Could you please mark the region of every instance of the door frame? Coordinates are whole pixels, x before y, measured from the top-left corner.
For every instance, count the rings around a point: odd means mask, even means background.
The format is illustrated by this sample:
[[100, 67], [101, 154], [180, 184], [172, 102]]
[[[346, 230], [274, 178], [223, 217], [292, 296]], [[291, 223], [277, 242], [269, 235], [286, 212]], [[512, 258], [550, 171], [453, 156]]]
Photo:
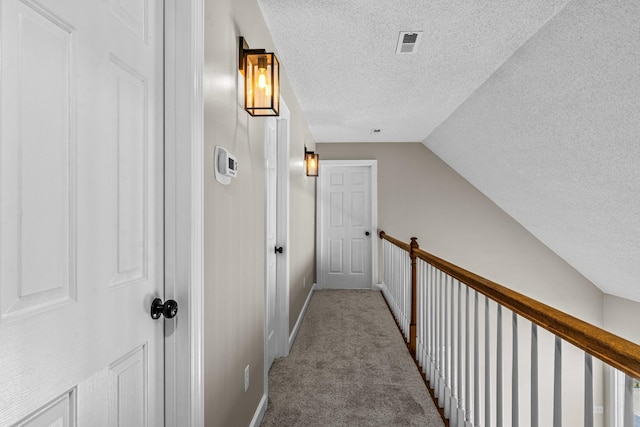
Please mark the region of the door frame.
[[277, 242], [281, 242], [285, 248], [284, 256], [277, 257], [277, 284], [276, 309], [278, 314], [277, 321], [277, 348], [276, 357], [286, 357], [289, 353], [289, 304], [290, 282], [290, 166], [290, 110], [281, 96], [280, 103], [280, 115], [277, 121], [277, 158], [278, 165], [276, 214], [277, 218], [276, 232], [277, 236]]
[[165, 96], [165, 298], [178, 300], [180, 308], [175, 330], [165, 329], [165, 427], [187, 426], [192, 427], [204, 427], [203, 315], [204, 275], [204, 225], [203, 221], [204, 205], [204, 113], [203, 90], [204, 50], [204, 0], [165, 0], [164, 59]]
[[323, 222], [322, 197], [323, 189], [321, 176], [328, 172], [329, 169], [336, 167], [369, 167], [371, 172], [370, 176], [371, 194], [371, 228], [372, 232], [371, 255], [371, 289], [375, 289], [377, 285], [377, 274], [378, 246], [375, 240], [377, 233], [378, 222], [377, 211], [378, 202], [377, 197], [377, 160], [321, 160], [319, 163], [319, 178], [317, 182], [316, 201], [316, 267], [317, 283], [318, 289], [323, 289], [324, 285], [323, 280], [322, 264], [323, 234], [324, 231], [322, 226]]
[[[271, 196], [276, 197], [276, 244], [285, 248], [284, 253], [276, 258], [276, 314], [275, 325], [276, 357], [286, 357], [289, 353], [289, 295], [290, 275], [289, 270], [290, 256], [289, 252], [290, 238], [290, 167], [289, 163], [290, 155], [290, 112], [282, 96], [280, 102], [280, 116], [267, 119], [276, 121], [277, 172], [276, 187], [276, 194]], [[265, 252], [264, 310], [265, 314], [264, 325], [264, 396], [268, 395], [268, 319], [267, 306], [268, 302], [267, 295], [268, 290], [267, 283], [266, 254]], [[265, 181], [265, 207], [267, 206], [268, 188]], [[265, 138], [267, 138], [267, 124], [265, 120]]]

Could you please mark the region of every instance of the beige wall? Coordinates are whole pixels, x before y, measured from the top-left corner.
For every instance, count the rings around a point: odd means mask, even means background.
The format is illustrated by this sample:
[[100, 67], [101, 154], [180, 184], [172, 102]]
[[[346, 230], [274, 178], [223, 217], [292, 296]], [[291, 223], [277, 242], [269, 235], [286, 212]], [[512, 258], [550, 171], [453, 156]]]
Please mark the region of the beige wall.
[[318, 144], [321, 161], [331, 159], [378, 159], [378, 228], [406, 242], [413, 236], [417, 237], [421, 248], [506, 286], [600, 326], [603, 320], [602, 305], [602, 292], [540, 242], [443, 162], [422, 144]]
[[630, 341], [640, 344], [640, 329], [638, 326], [640, 323], [640, 303], [615, 296], [605, 295], [604, 300], [604, 324], [606, 329], [611, 332]]
[[[296, 150], [292, 151], [290, 164], [291, 170], [291, 202], [290, 247], [289, 251], [290, 261], [290, 303], [289, 314], [290, 332], [294, 328], [311, 288], [315, 282], [315, 200], [316, 178], [306, 176], [303, 165], [304, 151], [302, 141], [298, 139]], [[312, 151], [314, 146], [307, 143], [307, 148]]]
[[[244, 36], [251, 47], [275, 50], [258, 6], [255, 0], [207, 0], [205, 4], [205, 156], [203, 160], [205, 167], [205, 331], [205, 417], [207, 426], [245, 426], [249, 424], [263, 395], [264, 344], [264, 187], [264, 118], [251, 118], [243, 109], [238, 70], [238, 36]], [[313, 277], [314, 235], [313, 231], [315, 182], [302, 173], [303, 143], [313, 146], [307, 124], [287, 79], [285, 72], [282, 68], [282, 94], [291, 112], [291, 264], [291, 296], [292, 316], [296, 316], [306, 296], [302, 287], [302, 277]], [[215, 145], [224, 145], [238, 158], [239, 174], [228, 187], [215, 182], [212, 164]], [[244, 393], [244, 367], [250, 364], [250, 389]]]

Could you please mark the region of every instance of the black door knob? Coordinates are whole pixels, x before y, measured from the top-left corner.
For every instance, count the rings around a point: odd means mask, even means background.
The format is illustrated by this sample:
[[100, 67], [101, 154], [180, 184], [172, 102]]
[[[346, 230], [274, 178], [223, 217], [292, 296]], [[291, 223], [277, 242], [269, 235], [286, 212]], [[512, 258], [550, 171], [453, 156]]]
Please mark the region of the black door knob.
[[155, 298], [152, 303], [150, 312], [152, 319], [159, 319], [161, 315], [168, 319], [175, 317], [178, 311], [178, 303], [174, 300], [167, 300], [164, 304], [160, 298]]
[[275, 248], [275, 252], [281, 254], [282, 254], [284, 250], [283, 247], [280, 247], [276, 246]]
[[367, 236], [371, 235], [370, 234], [370, 232], [366, 231], [365, 234]]

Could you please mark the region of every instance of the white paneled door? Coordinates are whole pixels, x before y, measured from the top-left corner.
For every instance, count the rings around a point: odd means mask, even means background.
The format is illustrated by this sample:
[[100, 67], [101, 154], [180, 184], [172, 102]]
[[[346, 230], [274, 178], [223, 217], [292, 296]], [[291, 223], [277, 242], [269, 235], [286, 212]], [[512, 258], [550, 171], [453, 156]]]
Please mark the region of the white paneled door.
[[320, 254], [319, 267], [320, 275], [319, 280], [321, 288], [371, 288], [373, 275], [373, 244], [376, 232], [375, 223], [375, 163], [367, 162], [361, 165], [338, 161], [321, 161], [320, 166], [318, 194], [319, 198], [318, 209]]
[[148, 311], [154, 297], [163, 297], [162, 108], [162, 0], [1, 0], [0, 96], [0, 425], [55, 426], [163, 426], [163, 320], [152, 320]]

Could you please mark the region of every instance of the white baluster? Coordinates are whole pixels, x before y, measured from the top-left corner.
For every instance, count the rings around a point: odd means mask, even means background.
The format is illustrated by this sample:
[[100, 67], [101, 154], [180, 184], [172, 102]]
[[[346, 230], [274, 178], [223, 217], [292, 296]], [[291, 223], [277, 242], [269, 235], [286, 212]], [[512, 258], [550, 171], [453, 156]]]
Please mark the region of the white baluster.
[[553, 416], [553, 427], [561, 427], [562, 423], [562, 342], [560, 338], [556, 336], [555, 338], [554, 355], [554, 393]]
[[518, 328], [517, 315], [514, 311], [512, 314], [512, 427], [519, 427], [519, 400], [518, 377]]
[[398, 255], [398, 248], [394, 248], [394, 280], [393, 297], [393, 301], [394, 315], [397, 321], [399, 320], [397, 298], [398, 300], [398, 286], [400, 269], [398, 263], [399, 262]]
[[490, 309], [489, 298], [485, 296], [485, 337], [484, 341], [485, 355], [485, 381], [484, 385], [485, 403], [485, 427], [491, 427], [491, 385], [490, 352]]
[[634, 427], [634, 413], [633, 390], [633, 380], [629, 375], [625, 375], [624, 403], [623, 413], [623, 417], [624, 427]]
[[585, 390], [584, 413], [584, 427], [594, 427], [593, 412], [593, 373], [592, 356], [585, 352]]
[[457, 369], [458, 387], [458, 406], [457, 423], [460, 427], [464, 426], [465, 414], [464, 408], [465, 402], [463, 396], [463, 386], [462, 345], [462, 291], [461, 284], [458, 280], [458, 338], [457, 336], [458, 343], [457, 347], [458, 351], [458, 365]]
[[435, 275], [435, 292], [434, 299], [435, 303], [434, 312], [435, 317], [434, 321], [435, 333], [435, 375], [433, 388], [434, 390], [434, 396], [437, 398], [438, 406], [440, 406], [441, 394], [440, 396], [441, 373], [441, 354], [440, 350], [441, 346], [440, 323], [440, 316], [441, 308], [440, 304], [441, 284], [442, 273], [440, 270], [436, 270]]
[[431, 314], [432, 316], [432, 293], [431, 295], [432, 288], [431, 273], [432, 267], [429, 263], [427, 266], [426, 277], [427, 289], [426, 294], [427, 302], [426, 306], [427, 320], [427, 326], [426, 330], [427, 336], [427, 350], [426, 361], [427, 365], [426, 376], [431, 384], [432, 378], [432, 322]]
[[416, 356], [421, 367], [424, 368], [423, 353], [422, 354], [423, 342], [423, 306], [422, 302], [423, 292], [422, 286], [423, 284], [421, 278], [423, 267], [422, 263], [419, 258], [417, 261], [417, 294], [416, 298], [417, 304], [417, 312], [418, 318], [416, 324], [417, 339], [416, 346], [417, 344]]
[[538, 405], [538, 349], [537, 328], [536, 324], [532, 323], [531, 330], [531, 427], [538, 427], [539, 422], [538, 419], [538, 412], [539, 414]]
[[474, 407], [473, 405], [474, 424], [476, 427], [480, 427], [480, 379], [479, 356], [479, 315], [478, 292], [474, 290]]
[[390, 273], [389, 296], [389, 302], [391, 306], [394, 317], [396, 317], [395, 302], [395, 290], [396, 272], [397, 268], [395, 262], [395, 258], [396, 256], [394, 247], [391, 247], [390, 254], [390, 266], [391, 268]]
[[503, 386], [502, 363], [502, 307], [499, 303], [497, 306], [497, 340], [496, 363], [496, 427], [503, 427], [503, 410], [502, 406], [503, 398]]
[[440, 282], [439, 326], [440, 344], [439, 350], [440, 360], [440, 376], [439, 399], [439, 407], [444, 409], [446, 398], [449, 396], [445, 396], [445, 387], [446, 389], [445, 378], [446, 374], [445, 371], [446, 367], [445, 362], [446, 351], [445, 338], [445, 314], [444, 307], [445, 309], [446, 275], [441, 271]]
[[451, 355], [450, 350], [451, 339], [450, 330], [450, 309], [449, 305], [452, 283], [452, 277], [447, 274], [445, 282], [444, 324], [445, 328], [445, 349], [444, 362], [445, 384], [445, 389], [444, 393], [445, 397], [444, 414], [446, 419], [450, 418], [451, 410], [451, 363], [450, 359]]
[[400, 268], [399, 295], [400, 319], [399, 319], [404, 336], [406, 341], [408, 341], [408, 335], [406, 329], [406, 285], [405, 287], [406, 279], [406, 264], [404, 255], [404, 251], [401, 251], [399, 257], [400, 255]]
[[407, 335], [407, 341], [410, 341], [410, 328], [412, 308], [412, 299], [413, 297], [412, 292], [413, 292], [411, 284], [412, 281], [411, 278], [412, 273], [411, 268], [411, 260], [408, 252], [405, 252], [405, 263], [406, 267], [405, 272], [405, 319]]
[[471, 400], [471, 386], [470, 363], [470, 358], [471, 354], [470, 349], [470, 320], [469, 297], [469, 286], [466, 286], [465, 299], [465, 406], [465, 427], [472, 427], [471, 418], [472, 413]]
[[452, 348], [451, 353], [451, 385], [450, 422], [450, 426], [457, 426], [458, 412], [458, 385], [457, 376], [458, 375], [456, 360], [460, 348], [456, 346], [457, 340], [457, 327], [455, 321], [456, 312], [455, 309], [455, 291], [456, 289], [454, 280], [452, 278], [451, 285], [451, 344]]
[[428, 384], [436, 391], [436, 380], [437, 376], [436, 367], [436, 301], [436, 271], [435, 267], [431, 266], [431, 296], [430, 294], [431, 302], [431, 317], [430, 315], [431, 324], [431, 380]]
[[427, 264], [421, 260], [422, 270], [421, 276], [423, 293], [422, 294], [422, 321], [423, 325], [422, 332], [422, 359], [423, 373], [427, 373], [427, 327], [428, 323], [427, 318], [427, 290], [426, 285], [427, 281], [426, 278]]

